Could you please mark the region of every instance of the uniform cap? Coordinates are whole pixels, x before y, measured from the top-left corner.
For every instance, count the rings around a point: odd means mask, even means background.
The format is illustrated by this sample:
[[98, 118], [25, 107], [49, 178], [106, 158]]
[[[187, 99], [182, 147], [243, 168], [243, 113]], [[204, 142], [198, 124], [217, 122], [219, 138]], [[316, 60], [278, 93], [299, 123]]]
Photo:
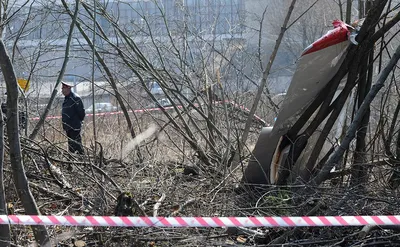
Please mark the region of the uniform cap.
[[64, 85], [68, 87], [72, 87], [75, 86], [71, 83], [62, 81], [62, 83], [61, 81], [62, 85]]

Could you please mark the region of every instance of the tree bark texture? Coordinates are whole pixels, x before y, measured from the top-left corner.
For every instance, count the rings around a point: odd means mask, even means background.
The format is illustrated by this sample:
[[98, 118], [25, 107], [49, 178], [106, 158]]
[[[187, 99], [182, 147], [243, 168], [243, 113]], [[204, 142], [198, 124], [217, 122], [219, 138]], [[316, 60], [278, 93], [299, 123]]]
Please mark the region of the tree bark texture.
[[[18, 103], [18, 86], [14, 69], [4, 43], [2, 39], [0, 39], [0, 66], [6, 83], [7, 93], [7, 122], [6, 126], [9, 144], [10, 159], [14, 183], [19, 197], [25, 210], [25, 213], [29, 215], [40, 215], [34, 198], [30, 191], [22, 160], [20, 138], [19, 134]], [[46, 244], [49, 240], [47, 231], [45, 226], [32, 226], [34, 235], [37, 242], [42, 245]]]
[[[5, 194], [4, 185], [4, 178], [3, 174], [4, 162], [4, 120], [2, 111], [0, 109], [0, 215], [8, 215], [7, 210]], [[6, 247], [10, 246], [10, 226], [6, 224], [2, 224], [1, 226], [0, 224], [0, 247]]]
[[[351, 181], [352, 186], [362, 185], [366, 181], [367, 177], [367, 165], [366, 167], [367, 159], [366, 146], [367, 130], [369, 125], [370, 115], [370, 108], [368, 107], [359, 127], [356, 134], [356, 147], [353, 159], [353, 163]], [[371, 87], [372, 75], [373, 72], [372, 67], [368, 66], [373, 63], [373, 52], [371, 49], [368, 60], [364, 60], [362, 63], [359, 79], [360, 80], [358, 88], [358, 107], [360, 107]]]

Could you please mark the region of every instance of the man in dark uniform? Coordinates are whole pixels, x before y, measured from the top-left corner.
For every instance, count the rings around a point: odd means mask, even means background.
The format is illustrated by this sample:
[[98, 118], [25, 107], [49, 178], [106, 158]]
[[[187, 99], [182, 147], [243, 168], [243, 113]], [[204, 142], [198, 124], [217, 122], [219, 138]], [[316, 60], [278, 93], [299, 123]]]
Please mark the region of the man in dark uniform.
[[67, 135], [68, 141], [69, 151], [73, 153], [77, 152], [80, 154], [84, 154], [82, 143], [81, 134], [82, 123], [84, 119], [85, 115], [85, 110], [81, 98], [76, 94], [71, 91], [73, 85], [62, 81], [62, 92], [65, 97], [62, 107], [62, 120], [63, 128]]

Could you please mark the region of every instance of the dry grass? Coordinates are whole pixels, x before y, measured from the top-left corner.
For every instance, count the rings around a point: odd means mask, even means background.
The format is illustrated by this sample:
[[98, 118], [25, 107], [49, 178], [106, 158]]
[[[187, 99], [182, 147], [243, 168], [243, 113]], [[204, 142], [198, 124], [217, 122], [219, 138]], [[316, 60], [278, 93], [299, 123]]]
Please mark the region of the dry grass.
[[[104, 116], [96, 118], [97, 142], [101, 144], [96, 146], [97, 156], [94, 153], [93, 123], [91, 117], [85, 120], [83, 139], [86, 155], [82, 157], [66, 153], [67, 146], [66, 139], [62, 131], [59, 118], [47, 121], [45, 130], [41, 134], [40, 141], [36, 144], [29, 140], [22, 139], [24, 150], [24, 163], [34, 196], [42, 214], [69, 215], [113, 215], [117, 197], [123, 191], [131, 192], [146, 214], [152, 216], [154, 212], [153, 206], [164, 193], [165, 197], [158, 211], [159, 216], [179, 215], [184, 216], [218, 216], [235, 215], [237, 206], [235, 205], [233, 188], [240, 178], [240, 170], [226, 177], [218, 176], [212, 172], [221, 165], [217, 164], [210, 171], [203, 170], [199, 176], [184, 175], [183, 171], [186, 166], [200, 163], [195, 154], [176, 129], [169, 126], [160, 131], [166, 120], [163, 116], [142, 114], [136, 121], [135, 130], [137, 134], [144, 132], [150, 126], [157, 126], [152, 133], [138, 143], [145, 161], [139, 163], [137, 157], [135, 148], [126, 148], [132, 141], [124, 120], [118, 116]], [[83, 240], [91, 246], [126, 246], [147, 246], [151, 241], [156, 241], [158, 246], [203, 246], [209, 243], [224, 242], [226, 238], [225, 229], [117, 229], [97, 228], [93, 231], [78, 227], [48, 227], [53, 237], [63, 234], [70, 236], [70, 240], [60, 241], [61, 245], [71, 243], [71, 238]], [[13, 204], [14, 213], [23, 214], [23, 209], [12, 186], [10, 168], [6, 167], [7, 197]], [[14, 242], [24, 245], [29, 243], [27, 228], [13, 226]], [[51, 164], [60, 172], [50, 171], [44, 159], [44, 152], [48, 154]], [[175, 210], [181, 205], [185, 205], [180, 211]], [[137, 210], [134, 215], [142, 215]], [[61, 188], [60, 183], [64, 184], [65, 188]]]
[[[71, 215], [113, 215], [117, 197], [122, 192], [130, 192], [141, 206], [141, 210], [136, 209], [134, 215], [154, 215], [154, 206], [161, 197], [166, 196], [156, 214], [163, 216], [232, 216], [306, 215], [311, 212], [315, 215], [400, 214], [397, 190], [393, 191], [385, 187], [384, 179], [386, 175], [387, 167], [376, 167], [370, 182], [363, 192], [351, 190], [343, 186], [348, 178], [344, 176], [342, 184], [327, 183], [323, 189], [310, 188], [306, 194], [291, 188], [279, 188], [263, 187], [256, 191], [246, 191], [238, 196], [233, 189], [240, 182], [243, 167], [239, 167], [231, 173], [216, 174], [216, 170], [223, 171], [224, 167], [220, 164], [202, 170], [199, 176], [184, 175], [183, 171], [186, 166], [200, 163], [195, 153], [177, 130], [169, 125], [160, 131], [167, 121], [162, 115], [144, 115], [137, 115], [135, 130], [137, 134], [144, 132], [149, 126], [157, 126], [155, 133], [144, 139], [139, 144], [144, 160], [139, 162], [134, 147], [122, 161], [125, 148], [132, 140], [123, 119], [117, 116], [105, 116], [96, 118], [97, 142], [101, 144], [96, 146], [97, 154], [94, 153], [93, 123], [90, 118], [86, 118], [83, 137], [86, 153], [84, 157], [72, 155], [66, 152], [67, 145], [66, 138], [60, 130], [61, 125], [59, 118], [48, 122], [39, 143], [34, 143], [30, 140], [22, 139], [26, 172], [30, 182], [32, 191], [42, 214]], [[48, 227], [53, 238], [58, 238], [60, 246], [69, 246], [76, 240], [82, 240], [89, 246], [208, 246], [267, 245], [282, 238], [284, 243], [311, 246], [330, 246], [341, 241], [348, 243], [371, 243], [370, 235], [364, 241], [358, 238], [358, 228], [304, 228], [300, 231], [280, 228], [272, 229], [257, 229], [264, 235], [261, 239], [251, 235], [239, 232], [228, 234], [225, 229], [191, 228], [100, 228], [67, 227]], [[12, 213], [23, 214], [23, 209], [17, 197], [12, 183], [9, 163], [6, 158], [6, 167], [5, 171], [7, 200], [12, 203]], [[13, 243], [26, 246], [33, 241], [28, 227], [13, 226]], [[388, 230], [375, 235], [380, 238], [387, 237], [392, 241], [396, 230]], [[43, 157], [46, 152], [52, 165], [60, 171], [50, 169]], [[241, 235], [247, 242], [241, 243], [236, 240]], [[202, 146], [207, 147], [201, 140], [199, 134], [195, 132]], [[253, 133], [250, 143], [255, 141], [257, 135]], [[224, 123], [219, 123], [218, 127], [224, 131]], [[237, 129], [241, 128], [240, 121], [237, 121]], [[200, 128], [205, 128], [204, 123], [199, 123]], [[181, 210], [176, 209], [183, 206]]]

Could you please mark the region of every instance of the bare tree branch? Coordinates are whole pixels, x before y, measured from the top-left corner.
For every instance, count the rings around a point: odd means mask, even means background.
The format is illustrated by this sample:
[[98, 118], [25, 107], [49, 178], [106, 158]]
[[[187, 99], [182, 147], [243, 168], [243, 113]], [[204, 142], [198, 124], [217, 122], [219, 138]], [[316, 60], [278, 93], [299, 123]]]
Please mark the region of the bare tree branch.
[[395, 66], [400, 58], [400, 46], [398, 46], [395, 53], [387, 65], [382, 71], [376, 83], [372, 87], [368, 94], [366, 95], [365, 99], [357, 111], [353, 121], [348, 130], [345, 137], [339, 146], [335, 150], [335, 151], [323, 167], [318, 175], [316, 176], [315, 181], [316, 184], [321, 184], [327, 177], [332, 168], [337, 164], [342, 157], [344, 153], [349, 147], [351, 141], [352, 141], [366, 111], [373, 100], [379, 91], [384, 85], [386, 79], [392, 71]]

